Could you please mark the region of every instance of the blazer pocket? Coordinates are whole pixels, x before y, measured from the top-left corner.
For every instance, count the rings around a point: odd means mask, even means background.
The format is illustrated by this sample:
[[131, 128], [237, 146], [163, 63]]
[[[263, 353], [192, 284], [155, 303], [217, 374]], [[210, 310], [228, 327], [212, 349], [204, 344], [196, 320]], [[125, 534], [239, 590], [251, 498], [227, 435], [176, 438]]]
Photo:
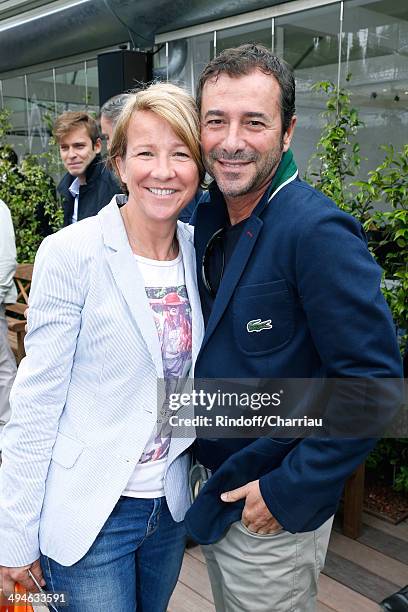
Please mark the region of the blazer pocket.
[[250, 355], [263, 355], [279, 350], [289, 343], [294, 334], [294, 303], [286, 282], [284, 279], [267, 283], [237, 287], [233, 300], [232, 308], [234, 336], [238, 345], [243, 352]]
[[75, 439], [58, 432], [55, 444], [54, 444], [52, 456], [52, 461], [65, 468], [72, 468], [82, 452], [84, 448], [84, 443]]

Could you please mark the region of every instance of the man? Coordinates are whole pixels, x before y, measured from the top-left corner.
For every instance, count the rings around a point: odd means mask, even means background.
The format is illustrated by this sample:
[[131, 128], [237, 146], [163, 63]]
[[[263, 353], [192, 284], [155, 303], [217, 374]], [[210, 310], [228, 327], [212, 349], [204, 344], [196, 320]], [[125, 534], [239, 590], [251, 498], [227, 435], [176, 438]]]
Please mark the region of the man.
[[[207, 65], [199, 81], [197, 99], [202, 121], [202, 151], [207, 170], [215, 179], [194, 214], [198, 278], [206, 327], [204, 340], [195, 367], [196, 379], [238, 378], [279, 379], [308, 378], [400, 377], [401, 365], [392, 320], [379, 288], [381, 271], [370, 256], [360, 224], [300, 179], [290, 148], [295, 126], [295, 85], [291, 69], [262, 46], [245, 45], [224, 51]], [[315, 609], [318, 575], [324, 563], [332, 521], [346, 478], [363, 460], [374, 444], [370, 439], [222, 439], [216, 432], [217, 440], [201, 439], [197, 445], [197, 458], [214, 474], [186, 516], [187, 529], [204, 547], [217, 611], [308, 612]]]
[[8, 343], [7, 332], [7, 323], [5, 315], [5, 304], [15, 302], [17, 297], [17, 293], [13, 278], [16, 267], [16, 248], [12, 221], [9, 209], [4, 202], [0, 199], [0, 435], [5, 424], [9, 419], [10, 415], [9, 396], [10, 391], [16, 372], [16, 363], [12, 352]]
[[100, 154], [102, 146], [96, 121], [85, 112], [75, 112], [67, 111], [58, 117], [54, 125], [53, 134], [59, 146], [61, 159], [67, 171], [56, 190], [63, 196], [64, 226], [94, 215], [107, 205], [115, 194], [120, 192], [120, 187], [109, 170], [105, 166]]
[[121, 113], [126, 103], [132, 94], [124, 93], [112, 97], [103, 104], [100, 110], [100, 123], [102, 135], [105, 139], [108, 152], [109, 152], [111, 142], [114, 128]]

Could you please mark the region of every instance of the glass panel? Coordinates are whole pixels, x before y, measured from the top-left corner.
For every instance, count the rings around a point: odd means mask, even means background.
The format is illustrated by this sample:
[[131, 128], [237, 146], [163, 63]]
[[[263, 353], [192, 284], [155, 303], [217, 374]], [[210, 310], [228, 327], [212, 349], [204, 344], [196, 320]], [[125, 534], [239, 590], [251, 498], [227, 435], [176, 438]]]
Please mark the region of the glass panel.
[[185, 88], [191, 92], [192, 88], [191, 57], [191, 45], [189, 39], [182, 39], [168, 42], [168, 59], [166, 55], [166, 43], [162, 45], [154, 56], [154, 78], [164, 81], [167, 80], [180, 86]]
[[217, 42], [216, 47], [217, 55], [225, 49], [235, 47], [245, 43], [255, 43], [262, 44], [271, 50], [272, 44], [272, 19], [266, 20], [237, 27], [217, 31]]
[[190, 48], [187, 39], [181, 39], [177, 41], [173, 41], [168, 44], [168, 65], [167, 72], [169, 81], [170, 81], [191, 91]]
[[214, 54], [214, 32], [186, 39], [182, 39], [174, 41], [168, 43], [168, 64], [165, 52], [165, 44], [155, 56], [154, 61], [154, 76], [162, 80], [166, 80], [168, 75], [169, 81], [184, 87], [189, 91], [194, 94], [196, 85], [196, 81], [202, 70]]
[[167, 76], [167, 64], [166, 47], [166, 43], [161, 43], [155, 50], [153, 57], [153, 63], [154, 77], [161, 80], [166, 80]]
[[362, 163], [361, 174], [366, 174], [367, 170], [372, 169], [383, 159], [384, 153], [377, 148], [382, 144], [392, 144], [398, 150], [407, 142], [408, 124], [408, 5], [406, 0], [354, 0], [345, 3], [342, 48], [342, 58], [341, 75], [343, 84], [348, 73], [351, 73], [351, 81], [346, 85], [353, 93], [352, 102], [359, 110], [360, 117], [366, 125], [360, 130], [358, 138], [362, 146], [362, 156], [369, 158]]
[[99, 94], [98, 75], [97, 60], [86, 61], [87, 91], [87, 98], [88, 112], [93, 113], [98, 113], [99, 109]]
[[338, 45], [340, 25], [340, 4], [332, 5], [277, 18], [275, 20], [274, 50], [277, 55], [284, 58], [294, 69], [296, 81], [296, 107], [298, 120], [292, 145], [298, 166], [300, 176], [304, 176], [310, 158], [313, 153], [323, 125], [321, 115], [325, 107], [325, 101], [321, 96], [312, 92], [311, 87], [316, 81], [327, 80], [337, 83], [338, 71]]
[[194, 92], [195, 92], [197, 81], [203, 69], [206, 65], [214, 56], [214, 32], [209, 33], [194, 37], [190, 39], [190, 56], [191, 80]]
[[13, 126], [8, 142], [12, 145], [20, 160], [28, 150], [28, 138], [27, 115], [26, 95], [25, 88], [24, 76], [2, 80], [4, 107], [11, 111], [10, 122]]
[[86, 109], [87, 103], [87, 93], [85, 67], [84, 61], [80, 63], [71, 65], [56, 69], [57, 110], [58, 114], [68, 110], [74, 111]]
[[47, 150], [50, 128], [55, 116], [54, 84], [52, 70], [30, 74], [27, 77], [28, 109], [28, 151], [31, 153], [40, 153]]

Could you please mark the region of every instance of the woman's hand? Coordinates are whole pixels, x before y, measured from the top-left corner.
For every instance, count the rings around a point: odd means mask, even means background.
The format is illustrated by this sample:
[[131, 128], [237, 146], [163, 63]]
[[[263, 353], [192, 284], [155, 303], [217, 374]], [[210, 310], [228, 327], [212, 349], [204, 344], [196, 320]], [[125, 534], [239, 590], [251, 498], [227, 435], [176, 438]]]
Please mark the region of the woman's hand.
[[30, 570], [40, 585], [44, 587], [46, 583], [43, 577], [39, 558], [31, 564], [20, 567], [0, 567], [1, 584], [3, 591], [3, 595], [7, 597], [14, 593], [14, 584], [17, 582], [26, 588], [29, 592], [38, 592], [38, 589], [29, 575], [28, 570]]

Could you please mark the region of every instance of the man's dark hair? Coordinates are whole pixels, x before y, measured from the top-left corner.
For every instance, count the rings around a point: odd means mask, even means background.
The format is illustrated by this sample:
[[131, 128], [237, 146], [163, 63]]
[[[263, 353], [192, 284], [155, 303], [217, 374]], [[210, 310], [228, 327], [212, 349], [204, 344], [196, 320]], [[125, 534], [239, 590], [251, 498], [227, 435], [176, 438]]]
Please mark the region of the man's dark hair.
[[295, 113], [295, 82], [292, 69], [285, 61], [274, 55], [263, 45], [249, 44], [243, 44], [238, 47], [225, 50], [207, 64], [200, 77], [197, 87], [196, 99], [199, 110], [201, 111], [202, 93], [205, 83], [211, 79], [217, 79], [220, 74], [224, 73], [231, 77], [240, 77], [249, 74], [257, 69], [268, 75], [273, 76], [278, 82], [281, 93], [281, 105], [282, 133], [286, 132]]

